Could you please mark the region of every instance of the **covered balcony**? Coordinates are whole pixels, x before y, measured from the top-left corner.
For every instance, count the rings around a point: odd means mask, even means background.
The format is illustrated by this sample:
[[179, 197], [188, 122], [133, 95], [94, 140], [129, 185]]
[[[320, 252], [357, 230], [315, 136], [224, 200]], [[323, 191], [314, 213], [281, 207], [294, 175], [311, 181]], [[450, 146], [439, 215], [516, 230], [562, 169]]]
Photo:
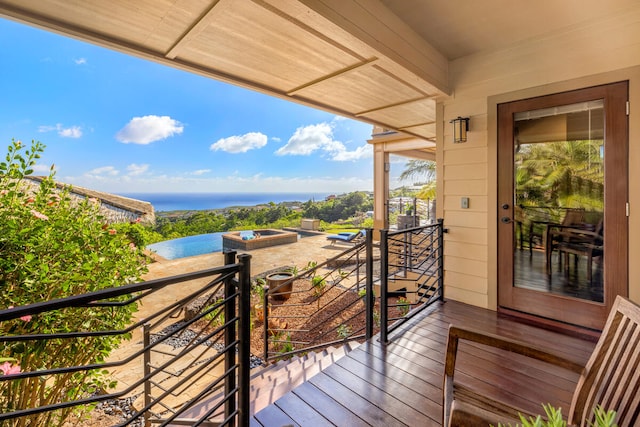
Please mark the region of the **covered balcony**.
[[[236, 382], [218, 377], [187, 397], [192, 404], [205, 397], [228, 396], [200, 415], [201, 425], [285, 425], [352, 424], [369, 425], [439, 425], [442, 421], [442, 382], [446, 331], [450, 324], [471, 325], [498, 335], [519, 338], [584, 364], [618, 295], [640, 302], [640, 264], [631, 262], [640, 255], [640, 227], [640, 145], [628, 143], [639, 139], [640, 71], [640, 5], [635, 0], [485, 1], [461, 6], [459, 2], [408, 0], [234, 0], [175, 2], [0, 0], [0, 16], [174, 67], [370, 123], [376, 130], [371, 140], [374, 154], [375, 226], [368, 242], [353, 249], [369, 248], [369, 266], [364, 268], [367, 326], [358, 334], [363, 343], [329, 368], [259, 411], [251, 412], [246, 336], [248, 313], [241, 314], [251, 273], [232, 259], [225, 268], [202, 273], [214, 277], [211, 286], [229, 286], [221, 302], [207, 306], [198, 318], [227, 310], [223, 326], [236, 325], [241, 335], [215, 328], [191, 342], [196, 350], [207, 334], [220, 337], [223, 350], [206, 361], [219, 364]], [[589, 142], [602, 138], [603, 238], [592, 249], [599, 250], [604, 275], [595, 278], [602, 289], [596, 300], [544, 291], [532, 276], [514, 277], [514, 264], [525, 259], [533, 243], [516, 245], [518, 217], [515, 186], [518, 157], [526, 133], [521, 121], [549, 116], [568, 141], [577, 138], [567, 124], [584, 121], [579, 106], [595, 103], [603, 106], [603, 127], [592, 127], [588, 113]], [[443, 242], [427, 255], [438, 264], [418, 272], [403, 270], [403, 280], [421, 285], [391, 287], [400, 281], [393, 266], [408, 267], [415, 259], [413, 252], [392, 253], [387, 213], [389, 153], [436, 161], [439, 227], [450, 232], [437, 238]], [[472, 388], [534, 412], [543, 401], [567, 409], [578, 374], [533, 364], [500, 352], [485, 352], [473, 345], [460, 347], [461, 380]], [[2, 311], [0, 321], [53, 310], [95, 306], [109, 308], [115, 296], [130, 295], [134, 300], [169, 283], [142, 283], [128, 288]], [[167, 425], [198, 424], [183, 413], [167, 414], [159, 399], [198, 379], [203, 365], [188, 365], [196, 371], [184, 382], [175, 383], [136, 409], [135, 418]], [[385, 309], [389, 295], [404, 287], [413, 308], [410, 319], [398, 325]], [[450, 122], [458, 117], [469, 119], [466, 140], [455, 138]], [[539, 250], [530, 257], [539, 272], [553, 265]], [[32, 408], [0, 414], [5, 420], [53, 408]], [[43, 372], [0, 377], [3, 383], [32, 380]], [[43, 375], [73, 374], [87, 368], [65, 366]], [[182, 308], [177, 304], [155, 314], [164, 321]], [[154, 345], [143, 341], [133, 359], [145, 357]], [[374, 304], [380, 305], [380, 335], [374, 334]], [[72, 331], [61, 339], [91, 336], [95, 331]], [[158, 373], [146, 371], [139, 377], [142, 388]], [[374, 268], [373, 237], [379, 244], [379, 268]], [[586, 257], [568, 244], [555, 251]], [[119, 396], [91, 396], [86, 404]], [[435, 279], [416, 281], [427, 270]], [[536, 144], [556, 141], [546, 138], [528, 141]], [[523, 386], [531, 379], [539, 380], [535, 387]], [[534, 122], [528, 132], [539, 137]], [[412, 248], [404, 239], [397, 248]], [[154, 365], [160, 373], [167, 361]], [[29, 340], [50, 337], [10, 338]]]
[[[4, 321], [85, 307], [97, 311], [134, 303], [142, 308], [134, 323], [122, 331], [69, 331], [65, 333], [8, 335], [0, 338], [6, 344], [49, 345], [53, 348], [102, 337], [133, 334], [131, 339], [101, 364], [70, 366], [0, 376], [0, 388], [22, 394], [35, 378], [53, 380], [72, 373], [80, 376], [104, 369], [122, 381], [114, 391], [98, 390], [75, 399], [4, 411], [1, 420], [43, 419], [88, 404], [112, 405], [129, 401], [128, 413], [119, 425], [238, 425], [441, 425], [443, 413], [443, 380], [448, 331], [451, 325], [526, 342], [583, 366], [596, 346], [592, 337], [571, 336], [539, 328], [491, 311], [446, 299], [443, 293], [442, 260], [444, 230], [441, 224], [390, 232], [383, 230], [380, 244], [374, 244], [371, 229], [365, 241], [290, 279], [295, 285], [284, 303], [279, 296], [287, 283], [263, 290], [264, 307], [271, 306], [262, 319], [255, 318], [256, 301], [251, 302], [259, 282], [252, 283], [251, 256], [225, 253], [225, 266], [2, 311], [0, 317]], [[542, 412], [541, 401], [567, 412], [579, 376], [577, 372], [478, 344], [460, 344], [457, 366], [459, 382], [489, 399], [505, 402], [531, 414]], [[308, 283], [315, 296], [307, 303], [318, 310], [300, 319], [290, 314], [306, 300], [295, 295], [309, 292], [299, 283]], [[256, 329], [264, 338], [263, 355], [248, 346]], [[316, 278], [322, 278], [322, 295], [317, 294]], [[330, 318], [319, 317], [324, 312], [331, 312]]]

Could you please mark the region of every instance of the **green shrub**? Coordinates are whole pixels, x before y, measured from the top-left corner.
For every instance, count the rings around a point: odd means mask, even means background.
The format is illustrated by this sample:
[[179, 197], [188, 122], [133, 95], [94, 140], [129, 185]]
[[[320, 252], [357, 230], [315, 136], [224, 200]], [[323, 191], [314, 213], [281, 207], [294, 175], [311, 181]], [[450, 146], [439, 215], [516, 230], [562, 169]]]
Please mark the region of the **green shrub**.
[[203, 317], [208, 320], [213, 327], [222, 327], [225, 323], [225, 313], [224, 311], [225, 307], [223, 298], [218, 298], [209, 306], [204, 309], [207, 310], [213, 309]]
[[[98, 201], [73, 199], [68, 192], [54, 189], [53, 172], [37, 186], [28, 185], [24, 177], [30, 174], [45, 145], [34, 141], [28, 150], [18, 141], [12, 141], [4, 161], [0, 163], [0, 287], [0, 307], [9, 308], [115, 287], [138, 281], [146, 269], [141, 248], [125, 233], [120, 232], [100, 215]], [[106, 336], [21, 342], [0, 342], [0, 356], [15, 359], [14, 366], [23, 371], [31, 371], [103, 362], [126, 336]], [[0, 411], [5, 412], [25, 408], [31, 408], [80, 398], [114, 385], [101, 369], [90, 372], [72, 373], [49, 376], [46, 381], [37, 377], [0, 382]], [[96, 307], [70, 308], [29, 316], [0, 324], [0, 335], [45, 334], [79, 331], [99, 331], [121, 329], [130, 323], [137, 306], [132, 304], [125, 307]], [[55, 413], [29, 416], [15, 425], [60, 425], [72, 410], [66, 409]]]
[[314, 289], [314, 296], [318, 298], [320, 298], [324, 292], [324, 291], [326, 287], [326, 280], [321, 276], [313, 276], [311, 282]]
[[145, 226], [139, 223], [118, 223], [111, 226], [119, 232], [124, 233], [137, 247], [144, 247], [152, 243], [154, 243], [165, 240], [161, 234], [154, 231], [149, 226]]
[[404, 316], [410, 311], [411, 305], [407, 298], [405, 297], [399, 297], [397, 301], [398, 306], [398, 310], [399, 310], [401, 315]]
[[340, 339], [345, 339], [349, 337], [352, 333], [352, 329], [349, 325], [345, 324], [341, 324], [336, 330], [337, 334]]
[[[545, 420], [539, 415], [534, 418], [529, 416], [528, 420], [524, 415], [520, 414], [521, 426], [524, 427], [566, 427], [567, 425], [566, 421], [562, 419], [562, 413], [560, 408], [556, 409], [549, 404], [543, 406], [547, 419]], [[596, 406], [593, 411], [595, 419], [595, 423], [587, 425], [594, 427], [618, 427], [615, 422], [616, 412], [611, 410], [606, 412], [601, 406]], [[503, 424], [499, 423], [497, 427], [507, 427]], [[512, 426], [509, 422], [508, 427]]]

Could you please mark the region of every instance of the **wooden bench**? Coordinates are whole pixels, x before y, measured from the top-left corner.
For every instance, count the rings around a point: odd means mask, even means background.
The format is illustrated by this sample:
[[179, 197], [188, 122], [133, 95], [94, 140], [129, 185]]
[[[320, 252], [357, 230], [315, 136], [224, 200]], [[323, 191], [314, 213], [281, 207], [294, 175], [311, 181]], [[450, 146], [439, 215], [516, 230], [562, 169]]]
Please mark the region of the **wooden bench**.
[[618, 296], [615, 301], [599, 340], [585, 367], [577, 363], [539, 348], [532, 347], [524, 343], [498, 336], [452, 326], [450, 327], [446, 353], [444, 383], [443, 426], [469, 426], [519, 422], [519, 413], [530, 417], [526, 412], [478, 394], [467, 387], [460, 386], [454, 382], [458, 344], [461, 340], [473, 342], [526, 356], [579, 373], [580, 375], [573, 397], [567, 420], [569, 425], [587, 426], [594, 422], [593, 410], [598, 404], [606, 410], [614, 410], [617, 414], [616, 420], [619, 427], [640, 425], [640, 307], [625, 298]]

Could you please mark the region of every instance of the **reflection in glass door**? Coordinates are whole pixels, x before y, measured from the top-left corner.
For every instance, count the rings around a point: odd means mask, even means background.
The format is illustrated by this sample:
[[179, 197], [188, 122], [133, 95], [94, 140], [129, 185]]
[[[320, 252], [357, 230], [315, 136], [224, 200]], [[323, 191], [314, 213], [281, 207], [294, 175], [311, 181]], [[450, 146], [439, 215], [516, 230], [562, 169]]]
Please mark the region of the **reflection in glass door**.
[[498, 266], [498, 305], [500, 311], [566, 329], [582, 328], [601, 329], [616, 295], [628, 295], [628, 118], [627, 113], [628, 81], [609, 84], [498, 104]]
[[515, 223], [514, 286], [598, 302], [603, 301], [604, 169], [604, 100], [594, 100], [549, 108], [519, 112], [514, 115], [514, 219]]

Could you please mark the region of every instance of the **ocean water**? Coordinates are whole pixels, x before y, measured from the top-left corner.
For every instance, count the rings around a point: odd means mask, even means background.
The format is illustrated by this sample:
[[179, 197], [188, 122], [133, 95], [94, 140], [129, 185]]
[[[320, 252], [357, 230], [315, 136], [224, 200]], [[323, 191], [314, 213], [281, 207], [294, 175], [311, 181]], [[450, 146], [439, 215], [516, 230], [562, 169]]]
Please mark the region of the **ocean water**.
[[287, 202], [305, 202], [310, 200], [319, 201], [325, 200], [329, 193], [120, 193], [121, 196], [127, 197], [149, 202], [153, 205], [156, 212], [167, 211], [190, 210], [204, 210], [219, 209], [234, 206], [253, 206], [261, 204]]

